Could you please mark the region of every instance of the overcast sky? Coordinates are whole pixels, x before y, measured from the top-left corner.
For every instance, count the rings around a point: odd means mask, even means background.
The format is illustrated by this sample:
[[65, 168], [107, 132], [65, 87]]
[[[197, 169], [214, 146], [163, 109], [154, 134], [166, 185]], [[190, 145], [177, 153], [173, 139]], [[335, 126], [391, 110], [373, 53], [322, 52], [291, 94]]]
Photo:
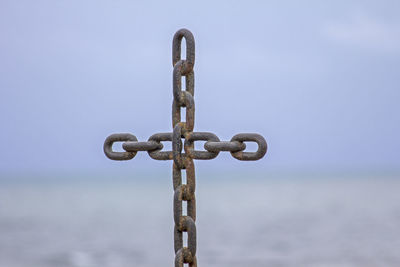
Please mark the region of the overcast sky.
[[110, 133], [131, 132], [144, 141], [153, 133], [171, 131], [172, 77], [171, 47], [173, 34], [183, 26], [192, 31], [196, 39], [195, 88], [196, 117], [195, 130], [215, 132], [221, 140], [228, 140], [238, 132], [256, 132], [262, 134], [270, 146], [264, 160], [252, 163], [239, 163], [228, 155], [221, 155], [211, 162], [200, 164], [214, 168], [226, 168], [230, 166], [268, 170], [391, 170], [400, 168], [400, 1], [158, 1], [27, 1], [1, 0], [0, 5], [0, 117], [1, 128], [0, 173], [63, 171], [102, 171], [159, 166], [143, 152], [130, 162], [114, 162], [107, 159], [102, 152], [103, 141]]

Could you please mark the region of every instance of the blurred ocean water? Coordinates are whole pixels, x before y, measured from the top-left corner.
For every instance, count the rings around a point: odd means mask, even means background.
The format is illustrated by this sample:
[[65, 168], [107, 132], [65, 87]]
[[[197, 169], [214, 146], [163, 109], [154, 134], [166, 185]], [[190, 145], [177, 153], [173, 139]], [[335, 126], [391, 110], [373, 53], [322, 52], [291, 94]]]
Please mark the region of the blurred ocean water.
[[[400, 267], [400, 179], [375, 177], [339, 179], [333, 177], [328, 179], [209, 179], [205, 182], [198, 178], [197, 191], [197, 205], [198, 261], [200, 266], [305, 266], [309, 267], [386, 266]], [[15, 267], [84, 267], [173, 266], [173, 245], [172, 186], [168, 181], [137, 182], [141, 178], [131, 181], [110, 179], [97, 182], [93, 180], [56, 183], [52, 182], [0, 182], [0, 266]]]

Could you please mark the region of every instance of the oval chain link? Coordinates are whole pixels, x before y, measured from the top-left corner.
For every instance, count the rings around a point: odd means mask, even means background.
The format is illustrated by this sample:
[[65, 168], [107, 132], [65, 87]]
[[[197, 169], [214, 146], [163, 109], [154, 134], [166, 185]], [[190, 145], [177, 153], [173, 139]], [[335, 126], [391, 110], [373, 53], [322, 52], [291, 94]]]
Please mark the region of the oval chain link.
[[243, 134], [238, 134], [232, 137], [231, 142], [233, 142], [237, 141], [241, 143], [245, 142], [249, 142], [249, 141], [257, 143], [258, 147], [257, 151], [253, 152], [243, 152], [245, 151], [230, 152], [233, 157], [239, 160], [246, 161], [253, 161], [257, 160], [261, 158], [266, 154], [267, 148], [267, 144], [265, 139], [261, 135], [253, 133], [241, 133]]
[[105, 154], [109, 159], [116, 160], [129, 160], [135, 157], [136, 156], [137, 152], [117, 152], [113, 151], [112, 147], [114, 143], [119, 142], [133, 141], [137, 141], [137, 137], [133, 135], [128, 133], [118, 133], [116, 134], [112, 134], [106, 138], [105, 143], [104, 141], [103, 149]]
[[[171, 151], [161, 151], [162, 148], [151, 151], [148, 151], [149, 156], [154, 159], [157, 160], [172, 160], [173, 158], [173, 152]], [[164, 141], [172, 141], [172, 133], [156, 133], [149, 138], [148, 141], [153, 141], [162, 145], [161, 142]]]
[[209, 142], [213, 142], [218, 143], [219, 139], [215, 134], [207, 132], [190, 132], [186, 137], [184, 146], [185, 150], [185, 153], [194, 159], [205, 160], [213, 159], [214, 158], [218, 156], [219, 152], [220, 151], [203, 151], [195, 150], [194, 147], [194, 141], [205, 141]]

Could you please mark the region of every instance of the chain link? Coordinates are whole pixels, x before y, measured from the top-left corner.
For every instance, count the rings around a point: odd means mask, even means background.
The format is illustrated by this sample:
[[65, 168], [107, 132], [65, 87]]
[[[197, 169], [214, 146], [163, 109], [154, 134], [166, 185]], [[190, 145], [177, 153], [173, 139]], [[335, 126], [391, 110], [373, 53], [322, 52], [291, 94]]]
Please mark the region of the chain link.
[[[173, 152], [171, 151], [161, 151], [162, 147], [161, 149], [157, 149], [152, 151], [148, 151], [149, 156], [154, 159], [157, 160], [172, 160], [173, 158]], [[154, 141], [160, 144], [161, 144], [162, 141], [172, 141], [172, 133], [156, 133], [150, 137], [148, 141]]]
[[207, 132], [192, 132], [186, 135], [185, 143], [184, 145], [186, 154], [188, 154], [192, 159], [206, 160], [216, 158], [219, 153], [219, 151], [199, 151], [194, 149], [194, 141], [200, 141], [217, 142], [220, 140], [219, 139], [215, 134]]
[[116, 160], [129, 160], [135, 157], [137, 152], [117, 152], [113, 151], [112, 147], [115, 142], [135, 141], [139, 140], [134, 135], [127, 133], [116, 133], [118, 134], [113, 134], [107, 137], [104, 143], [103, 149], [105, 154], [109, 159]]
[[231, 151], [231, 155], [235, 158], [239, 160], [246, 161], [252, 161], [260, 159], [266, 154], [267, 148], [267, 144], [265, 140], [261, 135], [253, 133], [241, 133], [243, 134], [238, 134], [232, 137], [231, 142], [239, 141], [240, 143], [252, 141], [257, 143], [258, 147], [257, 151], [255, 152]]
[[[173, 132], [159, 133], [154, 134], [146, 142], [139, 142], [135, 135], [127, 133], [113, 134], [106, 138], [103, 148], [106, 156], [113, 160], [129, 160], [135, 157], [138, 151], [147, 151], [150, 157], [156, 160], [173, 160], [173, 181], [174, 197], [173, 201], [174, 235], [175, 267], [182, 267], [185, 263], [192, 267], [197, 267], [197, 259], [196, 254], [197, 244], [196, 223], [195, 172], [194, 159], [203, 160], [214, 159], [221, 151], [229, 151], [233, 157], [239, 160], [257, 160], [263, 157], [267, 150], [267, 144], [264, 138], [258, 134], [245, 133], [236, 135], [229, 141], [221, 141], [215, 134], [208, 132], [193, 132], [195, 115], [194, 90], [194, 73], [193, 69], [195, 61], [195, 42], [192, 33], [184, 28], [175, 33], [172, 46], [173, 78], [173, 89], [172, 122]], [[245, 152], [246, 146], [245, 142], [256, 142], [258, 147], [256, 152]], [[118, 152], [113, 150], [113, 143], [122, 142], [122, 147], [126, 152]], [[183, 37], [186, 43], [186, 59], [181, 59], [181, 48]], [[203, 150], [196, 150], [194, 145], [195, 141], [205, 141]], [[163, 151], [163, 142], [172, 142], [172, 151]], [[185, 122], [181, 121], [181, 109], [186, 107], [186, 115]], [[186, 171], [186, 184], [182, 180], [182, 170]], [[182, 76], [185, 76], [185, 90], [182, 90]], [[187, 235], [187, 246], [183, 241], [183, 235], [186, 231]], [[187, 201], [186, 211], [183, 210], [183, 201]]]

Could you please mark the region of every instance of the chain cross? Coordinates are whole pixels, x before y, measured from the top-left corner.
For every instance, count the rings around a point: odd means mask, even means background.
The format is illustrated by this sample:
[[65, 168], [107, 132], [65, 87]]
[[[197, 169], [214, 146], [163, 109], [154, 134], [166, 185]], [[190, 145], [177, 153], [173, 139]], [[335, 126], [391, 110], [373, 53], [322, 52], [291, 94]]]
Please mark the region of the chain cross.
[[[195, 42], [192, 33], [186, 29], [181, 29], [174, 34], [172, 49], [173, 75], [173, 93], [172, 120], [173, 132], [157, 133], [153, 135], [145, 142], [139, 142], [135, 135], [127, 133], [113, 134], [107, 137], [104, 143], [104, 153], [111, 160], [129, 160], [135, 157], [138, 151], [147, 151], [150, 157], [157, 160], [173, 160], [173, 173], [174, 205], [173, 209], [175, 226], [174, 233], [175, 267], [182, 267], [185, 263], [192, 267], [197, 267], [196, 248], [196, 225], [195, 178], [194, 159], [201, 160], [213, 159], [222, 151], [229, 151], [233, 157], [239, 160], [249, 161], [261, 159], [267, 151], [267, 143], [261, 135], [253, 133], [243, 133], [233, 136], [230, 141], [221, 141], [215, 134], [208, 132], [193, 132], [195, 110], [194, 97], [194, 73], [193, 69], [195, 61]], [[245, 142], [255, 142], [259, 146], [256, 152], [245, 152], [246, 146]], [[115, 152], [112, 147], [115, 142], [123, 142], [122, 146], [125, 152]], [[181, 59], [181, 44], [184, 37], [186, 42], [186, 59]], [[204, 150], [195, 150], [194, 141], [205, 141]], [[172, 151], [162, 151], [164, 141], [172, 141]], [[182, 202], [187, 201], [187, 215], [182, 215]], [[186, 108], [186, 121], [181, 121], [181, 108]], [[182, 184], [182, 170], [186, 170], [187, 184]], [[187, 232], [187, 247], [183, 243], [183, 232]], [[185, 76], [185, 90], [182, 90], [182, 76]], [[182, 145], [182, 138], [185, 139]]]

